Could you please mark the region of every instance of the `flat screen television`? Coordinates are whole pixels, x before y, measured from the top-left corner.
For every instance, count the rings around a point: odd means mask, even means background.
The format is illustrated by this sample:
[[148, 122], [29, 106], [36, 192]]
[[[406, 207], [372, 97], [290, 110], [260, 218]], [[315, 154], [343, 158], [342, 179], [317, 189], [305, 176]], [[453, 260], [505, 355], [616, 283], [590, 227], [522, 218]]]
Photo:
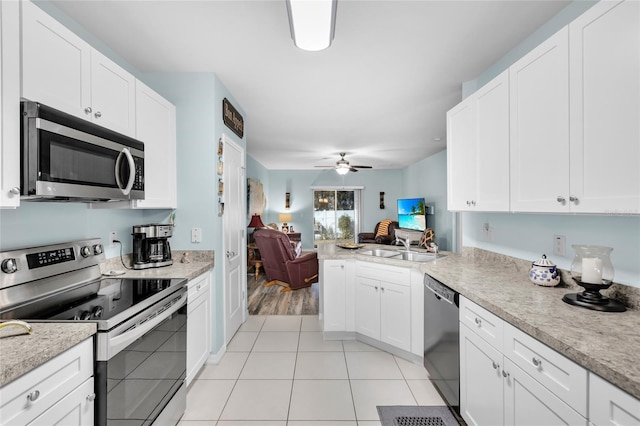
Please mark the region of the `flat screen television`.
[[412, 198], [408, 199], [397, 199], [398, 215], [398, 220], [400, 228], [422, 231], [426, 229], [425, 201], [424, 198]]

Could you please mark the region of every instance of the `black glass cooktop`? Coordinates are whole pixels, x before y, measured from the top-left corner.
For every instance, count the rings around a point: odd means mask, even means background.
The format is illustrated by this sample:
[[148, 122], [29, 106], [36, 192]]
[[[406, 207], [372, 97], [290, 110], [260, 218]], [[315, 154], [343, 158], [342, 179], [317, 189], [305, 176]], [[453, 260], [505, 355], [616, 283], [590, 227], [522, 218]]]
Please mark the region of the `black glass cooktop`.
[[186, 279], [138, 279], [116, 278], [104, 278], [93, 282], [89, 283], [49, 297], [20, 306], [1, 315], [2, 319], [47, 320], [58, 321], [87, 321], [98, 322], [98, 329], [104, 329], [109, 320], [127, 311], [126, 317], [130, 317], [179, 290], [186, 284]]

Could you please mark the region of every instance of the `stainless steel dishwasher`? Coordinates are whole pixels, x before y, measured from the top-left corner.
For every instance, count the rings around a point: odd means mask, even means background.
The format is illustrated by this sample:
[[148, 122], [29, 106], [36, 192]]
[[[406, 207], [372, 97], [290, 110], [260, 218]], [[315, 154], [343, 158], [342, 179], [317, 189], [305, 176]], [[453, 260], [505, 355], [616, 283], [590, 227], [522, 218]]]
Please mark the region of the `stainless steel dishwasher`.
[[459, 419], [460, 413], [459, 400], [460, 390], [459, 311], [459, 294], [453, 290], [425, 273], [424, 282], [425, 287], [424, 296], [424, 364], [432, 381], [447, 404]]

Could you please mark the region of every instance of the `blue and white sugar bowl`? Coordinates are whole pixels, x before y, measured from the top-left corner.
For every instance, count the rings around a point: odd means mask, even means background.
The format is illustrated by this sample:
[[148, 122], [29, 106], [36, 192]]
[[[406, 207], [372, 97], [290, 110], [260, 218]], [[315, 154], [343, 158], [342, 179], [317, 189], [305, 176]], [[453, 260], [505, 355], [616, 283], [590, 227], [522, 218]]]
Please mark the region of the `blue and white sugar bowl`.
[[547, 256], [543, 254], [541, 259], [533, 263], [529, 273], [529, 278], [534, 284], [542, 286], [551, 287], [558, 285], [561, 279], [557, 266], [545, 257]]

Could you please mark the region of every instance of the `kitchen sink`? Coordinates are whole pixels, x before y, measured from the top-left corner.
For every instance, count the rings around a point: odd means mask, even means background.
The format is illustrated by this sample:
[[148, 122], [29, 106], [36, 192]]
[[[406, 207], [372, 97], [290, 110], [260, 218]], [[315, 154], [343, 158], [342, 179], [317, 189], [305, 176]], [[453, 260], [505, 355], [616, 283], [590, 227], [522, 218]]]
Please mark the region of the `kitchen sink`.
[[425, 262], [432, 261], [445, 255], [424, 252], [408, 251], [404, 251], [380, 249], [373, 249], [360, 252], [359, 254], [392, 259], [404, 260], [418, 262]]
[[399, 252], [395, 250], [377, 249], [373, 249], [371, 250], [364, 251], [359, 253], [362, 254], [379, 257], [384, 257], [386, 258], [396, 256], [400, 253]]
[[435, 260], [437, 258], [437, 254], [433, 253], [414, 252], [410, 251], [406, 251], [398, 253], [400, 254], [396, 257], [401, 259], [406, 260], [418, 262], [423, 262]]

